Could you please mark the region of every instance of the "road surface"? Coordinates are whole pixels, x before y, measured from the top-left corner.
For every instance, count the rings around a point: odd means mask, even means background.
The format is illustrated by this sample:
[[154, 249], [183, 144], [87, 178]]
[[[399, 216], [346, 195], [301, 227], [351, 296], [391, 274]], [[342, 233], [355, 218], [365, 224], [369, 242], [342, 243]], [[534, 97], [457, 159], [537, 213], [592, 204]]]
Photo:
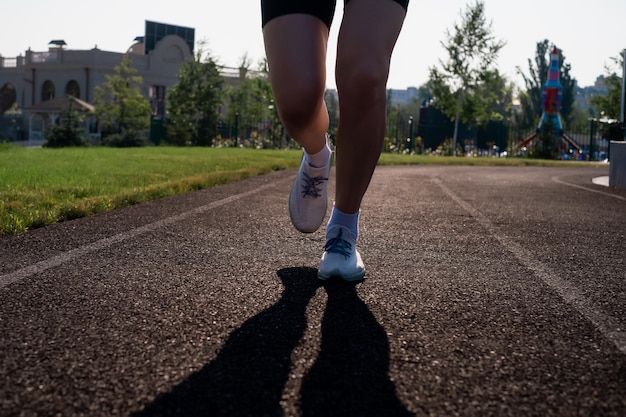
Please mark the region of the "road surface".
[[0, 238], [0, 416], [626, 416], [626, 193], [592, 183], [593, 178], [609, 174], [606, 168], [486, 167], [410, 167], [378, 167], [363, 204], [359, 247], [368, 271], [362, 283], [319, 282], [315, 272], [324, 242], [323, 230], [305, 236], [292, 229], [287, 212], [287, 198], [295, 170], [284, 171], [35, 230], [22, 235]]

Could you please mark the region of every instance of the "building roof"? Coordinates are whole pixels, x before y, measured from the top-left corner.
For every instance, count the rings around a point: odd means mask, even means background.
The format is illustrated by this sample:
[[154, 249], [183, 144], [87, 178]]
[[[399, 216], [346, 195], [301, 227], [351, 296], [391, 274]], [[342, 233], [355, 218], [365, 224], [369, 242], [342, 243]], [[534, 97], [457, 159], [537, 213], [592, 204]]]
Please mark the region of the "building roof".
[[89, 112], [95, 111], [95, 107], [88, 103], [72, 96], [64, 96], [56, 97], [52, 99], [44, 101], [33, 106], [29, 110], [32, 112], [41, 112], [45, 113], [54, 112], [58, 112], [69, 109], [72, 102], [75, 105], [74, 109], [78, 111]]

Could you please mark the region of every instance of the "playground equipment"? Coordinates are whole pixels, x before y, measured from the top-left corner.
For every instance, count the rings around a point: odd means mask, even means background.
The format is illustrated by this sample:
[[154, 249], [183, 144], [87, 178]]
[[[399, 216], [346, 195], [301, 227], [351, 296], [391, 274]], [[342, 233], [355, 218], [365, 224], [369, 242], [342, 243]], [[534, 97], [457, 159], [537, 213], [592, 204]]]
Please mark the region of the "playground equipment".
[[564, 132], [562, 120], [560, 113], [562, 101], [562, 85], [560, 81], [559, 60], [560, 51], [555, 46], [552, 51], [550, 57], [550, 65], [548, 73], [548, 81], [543, 85], [542, 96], [542, 106], [543, 112], [537, 128], [536, 132], [523, 139], [516, 147], [518, 151], [525, 147], [530, 147], [538, 136], [541, 134], [543, 125], [547, 123], [554, 127], [555, 136], [560, 139], [560, 147], [563, 152], [567, 152], [571, 149], [580, 154], [583, 148], [570, 136]]

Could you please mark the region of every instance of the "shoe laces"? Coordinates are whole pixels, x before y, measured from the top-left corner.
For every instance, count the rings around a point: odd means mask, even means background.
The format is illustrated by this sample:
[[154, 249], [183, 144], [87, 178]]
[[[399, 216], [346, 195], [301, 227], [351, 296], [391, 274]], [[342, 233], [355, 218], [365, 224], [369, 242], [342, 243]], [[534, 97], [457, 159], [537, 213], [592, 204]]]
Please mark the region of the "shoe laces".
[[339, 231], [336, 237], [328, 239], [324, 247], [324, 251], [331, 253], [335, 253], [343, 255], [347, 258], [351, 256], [352, 252], [352, 244], [348, 241], [342, 238], [343, 229], [339, 229]]
[[305, 171], [302, 174], [303, 187], [302, 191], [303, 197], [310, 196], [316, 198], [321, 196], [322, 189], [320, 186], [329, 179], [322, 176], [310, 177]]

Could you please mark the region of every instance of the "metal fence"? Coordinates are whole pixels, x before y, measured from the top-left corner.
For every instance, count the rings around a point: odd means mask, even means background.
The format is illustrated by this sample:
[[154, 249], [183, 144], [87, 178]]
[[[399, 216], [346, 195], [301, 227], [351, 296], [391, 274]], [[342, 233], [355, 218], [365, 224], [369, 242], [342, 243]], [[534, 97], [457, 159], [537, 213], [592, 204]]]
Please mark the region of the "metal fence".
[[[600, 161], [610, 158], [610, 140], [623, 140], [624, 136], [623, 125], [617, 121], [600, 119], [590, 119], [586, 127], [577, 129], [572, 131], [565, 129], [564, 134], [581, 150], [577, 153], [575, 147], [563, 141], [563, 151], [560, 155], [560, 159], [570, 159]], [[521, 151], [522, 153], [528, 151], [520, 149], [519, 145], [532, 135], [536, 133], [536, 129], [529, 129], [509, 128], [508, 135], [509, 149]], [[532, 145], [536, 145], [536, 141]]]

